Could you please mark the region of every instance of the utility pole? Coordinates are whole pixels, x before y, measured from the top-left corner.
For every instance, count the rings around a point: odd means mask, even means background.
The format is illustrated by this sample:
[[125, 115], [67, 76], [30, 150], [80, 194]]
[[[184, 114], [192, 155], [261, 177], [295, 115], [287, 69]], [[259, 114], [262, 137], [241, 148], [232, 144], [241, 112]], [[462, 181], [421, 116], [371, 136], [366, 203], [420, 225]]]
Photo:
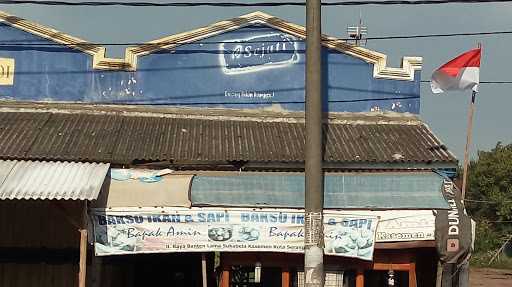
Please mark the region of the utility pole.
[[305, 114], [306, 136], [305, 159], [305, 246], [304, 279], [305, 287], [324, 287], [324, 278], [323, 257], [324, 253], [323, 222], [323, 183], [322, 162], [323, 158], [322, 151], [322, 122], [321, 57], [321, 0], [306, 0], [306, 82], [305, 86], [306, 90], [306, 110]]

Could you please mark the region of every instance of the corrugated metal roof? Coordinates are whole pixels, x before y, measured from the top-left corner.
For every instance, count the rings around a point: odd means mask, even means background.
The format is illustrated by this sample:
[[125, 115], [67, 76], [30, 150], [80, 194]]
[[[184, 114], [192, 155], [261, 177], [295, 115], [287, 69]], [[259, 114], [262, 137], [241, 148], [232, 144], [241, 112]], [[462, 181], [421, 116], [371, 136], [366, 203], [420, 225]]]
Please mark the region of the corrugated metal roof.
[[8, 174], [0, 185], [0, 199], [61, 199], [84, 200], [92, 200], [97, 198], [109, 169], [110, 164], [98, 163], [56, 162], [22, 161], [0, 161], [0, 167], [10, 167]]
[[1, 161], [0, 159], [0, 187], [2, 184], [6, 179], [10, 173], [17, 161]]
[[[449, 207], [442, 194], [443, 177], [433, 172], [409, 172], [389, 173], [349, 173], [329, 174], [324, 177], [324, 208], [337, 209], [365, 209], [369, 208], [384, 209], [444, 209]], [[192, 206], [231, 206], [304, 208], [305, 183], [304, 174], [294, 175], [251, 173], [244, 173], [236, 176], [195, 176], [192, 181], [191, 190]]]
[[[1, 123], [2, 132], [8, 136], [0, 138], [0, 157], [10, 159], [30, 159], [109, 162], [117, 164], [130, 164], [136, 161], [163, 161], [195, 163], [225, 162], [234, 161], [291, 163], [304, 161], [305, 126], [303, 122], [286, 120], [264, 120], [260, 121], [243, 119], [194, 118], [183, 116], [140, 116], [109, 113], [90, 113], [1, 112], [0, 117], [8, 123]], [[432, 133], [425, 124], [418, 121], [411, 123], [368, 121], [357, 120], [324, 124], [325, 140], [325, 162], [330, 163], [456, 163], [456, 159]]]
[[35, 140], [31, 149], [27, 152], [28, 158], [55, 160], [65, 160], [76, 161], [87, 160], [105, 162], [110, 161], [114, 147], [116, 143], [116, 137], [120, 128], [122, 127], [122, 117], [110, 115], [70, 114], [52, 114], [42, 127], [38, 137]]
[[42, 112], [40, 113], [0, 113], [0, 150], [3, 156], [6, 156], [11, 158], [22, 157], [26, 156], [26, 154], [31, 148], [36, 138], [37, 138], [41, 131], [42, 126], [46, 123], [51, 114]]

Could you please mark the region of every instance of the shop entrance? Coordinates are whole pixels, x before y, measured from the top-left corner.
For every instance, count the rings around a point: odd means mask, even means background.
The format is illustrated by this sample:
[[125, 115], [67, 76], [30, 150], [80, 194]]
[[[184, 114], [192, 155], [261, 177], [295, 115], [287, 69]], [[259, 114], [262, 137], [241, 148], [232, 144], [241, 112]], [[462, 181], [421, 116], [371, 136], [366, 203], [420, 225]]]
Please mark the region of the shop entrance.
[[[262, 267], [260, 271], [256, 271], [257, 267], [253, 266], [239, 265], [237, 266], [231, 266], [230, 273], [230, 287], [304, 287], [304, 274], [302, 269], [293, 267], [292, 268], [280, 267]], [[325, 271], [325, 282], [324, 286], [329, 287], [355, 287], [355, 272], [351, 271], [346, 271], [334, 270], [337, 268], [327, 268]], [[255, 275], [260, 272], [260, 275]]]
[[[435, 278], [431, 278], [430, 274], [425, 274], [419, 284], [416, 275], [416, 261], [414, 257], [417, 252], [390, 249], [376, 252], [373, 261], [364, 261], [356, 259], [332, 256], [324, 257], [325, 287], [355, 287], [378, 286], [414, 287], [419, 286], [432, 286], [431, 282], [435, 282]], [[248, 253], [221, 253], [221, 264], [222, 272], [219, 287], [304, 287], [303, 254], [269, 253]], [[431, 263], [427, 262], [423, 266], [424, 273], [429, 273]], [[426, 250], [424, 254], [430, 254], [435, 250]]]
[[282, 272], [281, 268], [275, 267], [262, 267], [258, 272], [254, 266], [232, 266], [231, 287], [282, 287]]
[[202, 287], [201, 258], [201, 254], [193, 253], [179, 254], [167, 253], [164, 254], [123, 255], [106, 257], [103, 258], [101, 281], [101, 287], [134, 287], [157, 286], [190, 287]]

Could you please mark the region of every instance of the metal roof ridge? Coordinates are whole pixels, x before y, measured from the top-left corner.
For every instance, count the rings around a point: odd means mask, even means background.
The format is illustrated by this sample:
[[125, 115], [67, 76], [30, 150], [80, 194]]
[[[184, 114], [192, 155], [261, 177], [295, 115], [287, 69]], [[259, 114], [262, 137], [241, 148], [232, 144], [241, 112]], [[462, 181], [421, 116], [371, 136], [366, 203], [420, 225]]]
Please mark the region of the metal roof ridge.
[[[184, 118], [210, 120], [256, 121], [261, 122], [274, 122], [305, 123], [304, 112], [293, 112], [264, 109], [258, 110], [230, 109], [204, 108], [172, 107], [158, 108], [143, 106], [97, 105], [71, 104], [66, 104], [16, 103], [10, 104], [0, 103], [0, 112], [24, 112], [72, 114], [105, 115], [114, 115], [131, 117], [176, 118]], [[325, 122], [332, 124], [392, 124], [415, 125], [425, 125], [417, 115], [408, 113], [386, 112], [333, 112], [326, 114]]]

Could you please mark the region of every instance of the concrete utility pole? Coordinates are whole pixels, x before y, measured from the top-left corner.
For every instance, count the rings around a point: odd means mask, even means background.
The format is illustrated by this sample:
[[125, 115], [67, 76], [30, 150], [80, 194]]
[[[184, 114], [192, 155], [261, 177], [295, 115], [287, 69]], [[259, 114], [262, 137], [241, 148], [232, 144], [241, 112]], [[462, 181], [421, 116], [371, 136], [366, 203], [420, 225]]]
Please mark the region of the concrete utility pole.
[[305, 287], [324, 287], [324, 279], [323, 256], [324, 254], [323, 243], [323, 183], [322, 162], [323, 158], [322, 153], [322, 122], [321, 57], [321, 0], [306, 0], [306, 7], [306, 81], [306, 135], [305, 158], [305, 259], [304, 267]]

